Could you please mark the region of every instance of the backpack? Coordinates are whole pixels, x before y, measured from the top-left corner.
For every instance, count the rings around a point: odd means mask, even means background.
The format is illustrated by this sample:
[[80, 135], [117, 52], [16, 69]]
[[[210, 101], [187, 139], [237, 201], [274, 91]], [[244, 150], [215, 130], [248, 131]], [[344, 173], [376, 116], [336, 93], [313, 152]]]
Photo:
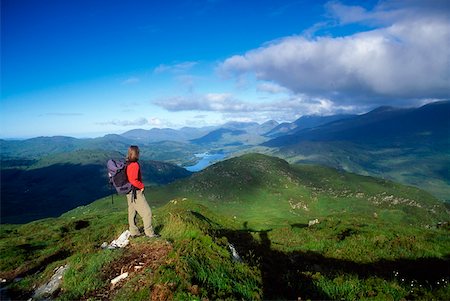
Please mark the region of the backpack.
[[113, 159], [109, 159], [107, 163], [108, 174], [110, 183], [113, 187], [114, 186], [118, 194], [125, 194], [129, 193], [132, 189], [132, 184], [128, 180], [126, 172], [127, 164], [121, 160], [117, 161]]

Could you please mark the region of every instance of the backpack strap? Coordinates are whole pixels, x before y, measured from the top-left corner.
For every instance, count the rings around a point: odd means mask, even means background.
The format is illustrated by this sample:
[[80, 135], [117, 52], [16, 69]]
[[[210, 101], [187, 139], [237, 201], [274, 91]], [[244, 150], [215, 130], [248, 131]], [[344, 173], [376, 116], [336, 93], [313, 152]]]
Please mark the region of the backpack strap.
[[133, 198], [132, 200], [134, 203], [137, 198], [137, 191], [136, 187], [132, 186], [132, 196]]

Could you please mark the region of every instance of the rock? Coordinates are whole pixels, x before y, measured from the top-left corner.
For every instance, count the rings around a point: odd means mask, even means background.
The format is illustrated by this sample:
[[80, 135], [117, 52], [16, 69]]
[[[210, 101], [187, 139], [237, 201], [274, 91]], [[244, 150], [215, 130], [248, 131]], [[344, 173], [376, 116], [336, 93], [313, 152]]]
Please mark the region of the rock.
[[439, 230], [439, 228], [445, 229], [449, 229], [449, 222], [438, 222], [436, 226]]
[[110, 249], [123, 248], [128, 245], [129, 241], [128, 238], [129, 238], [131, 234], [129, 230], [126, 230], [120, 235], [118, 239], [112, 241], [108, 247], [106, 248]]
[[239, 255], [235, 248], [232, 244], [229, 244], [229, 248], [232, 253], [232, 256], [235, 261], [241, 262], [242, 260]]
[[193, 285], [188, 288], [188, 289], [191, 293], [192, 294], [197, 296], [198, 294], [199, 296], [200, 291], [198, 285]]
[[126, 272], [122, 274], [111, 280], [111, 284], [114, 285], [118, 283], [120, 281], [128, 277], [128, 272]]
[[35, 291], [33, 295], [33, 299], [40, 299], [48, 297], [52, 295], [59, 289], [62, 282], [63, 276], [66, 271], [69, 267], [67, 264], [65, 266], [61, 266], [57, 268], [54, 274], [51, 278], [49, 282], [41, 286]]
[[318, 219], [313, 219], [315, 220], [311, 220], [308, 222], [308, 226], [310, 227], [316, 224], [319, 224], [320, 223]]

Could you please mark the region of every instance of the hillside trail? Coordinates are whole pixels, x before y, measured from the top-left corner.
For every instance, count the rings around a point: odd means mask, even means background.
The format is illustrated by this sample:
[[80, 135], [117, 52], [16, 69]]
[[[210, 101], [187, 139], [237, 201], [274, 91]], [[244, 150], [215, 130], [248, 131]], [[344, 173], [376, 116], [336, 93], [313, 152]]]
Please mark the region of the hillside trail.
[[[123, 256], [103, 267], [101, 274], [102, 280], [109, 284], [100, 290], [95, 291], [85, 296], [82, 300], [88, 300], [94, 298], [97, 300], [111, 300], [118, 290], [125, 285], [132, 285], [131, 290], [138, 290], [145, 286], [151, 285], [154, 272], [160, 266], [167, 262], [167, 256], [173, 248], [168, 241], [159, 239], [142, 241], [142, 239], [132, 242], [125, 248]], [[163, 287], [156, 285], [152, 290], [151, 300], [164, 300], [169, 299], [170, 292], [170, 288]], [[127, 277], [114, 284], [110, 281], [127, 272]], [[138, 277], [144, 274], [146, 277]]]

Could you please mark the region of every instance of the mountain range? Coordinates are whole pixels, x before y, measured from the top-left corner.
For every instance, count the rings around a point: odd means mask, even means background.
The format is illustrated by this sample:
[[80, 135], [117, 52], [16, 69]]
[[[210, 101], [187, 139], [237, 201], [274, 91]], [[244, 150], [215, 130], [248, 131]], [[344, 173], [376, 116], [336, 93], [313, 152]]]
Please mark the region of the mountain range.
[[406, 109], [387, 107], [382, 107], [365, 114], [339, 120], [306, 129], [294, 129], [285, 135], [267, 141], [263, 145], [269, 147], [271, 153], [284, 158], [291, 162], [320, 164], [357, 173], [387, 178], [403, 183], [420, 187], [431, 192], [443, 200], [450, 200], [450, 101], [443, 101], [425, 105], [419, 108], [410, 108]]
[[[293, 122], [279, 124], [273, 120], [262, 124], [250, 122], [230, 122], [219, 127], [170, 129], [132, 130], [120, 135], [112, 134], [97, 138], [79, 139], [68, 137], [40, 137], [24, 140], [0, 140], [1, 154], [1, 174], [2, 222], [26, 221], [45, 216], [47, 210], [52, 216], [110, 193], [105, 184], [104, 164], [109, 157], [123, 158], [130, 144], [137, 144], [141, 147], [142, 160], [148, 163], [144, 174], [148, 175], [147, 182], [160, 185], [190, 174], [181, 167], [196, 164], [202, 158], [197, 154], [220, 152], [229, 157], [255, 151], [283, 158], [292, 163], [319, 164], [341, 170], [388, 179], [425, 189], [442, 200], [450, 200], [450, 101], [440, 101], [417, 108], [403, 108], [382, 107], [361, 115], [304, 116]], [[170, 164], [160, 182], [156, 165], [164, 166]], [[29, 208], [44, 208], [42, 213], [25, 210], [30, 203], [34, 204]], [[85, 174], [89, 174], [88, 181], [77, 178]], [[23, 204], [19, 211], [12, 212], [17, 204]], [[58, 203], [57, 199], [64, 199], [65, 206]], [[23, 219], [16, 214], [30, 216]]]
[[373, 144], [387, 146], [392, 146], [404, 144], [411, 145], [415, 143], [419, 144], [426, 143], [437, 143], [443, 147], [448, 147], [450, 143], [450, 101], [438, 102], [429, 104], [419, 108], [412, 108], [404, 109], [389, 107], [381, 107], [365, 114], [354, 116], [335, 116], [339, 118], [329, 118], [330, 122], [309, 127], [298, 127], [288, 132], [284, 135], [267, 142], [263, 145], [270, 146], [286, 146], [295, 144], [304, 141], [347, 141], [358, 143]]

